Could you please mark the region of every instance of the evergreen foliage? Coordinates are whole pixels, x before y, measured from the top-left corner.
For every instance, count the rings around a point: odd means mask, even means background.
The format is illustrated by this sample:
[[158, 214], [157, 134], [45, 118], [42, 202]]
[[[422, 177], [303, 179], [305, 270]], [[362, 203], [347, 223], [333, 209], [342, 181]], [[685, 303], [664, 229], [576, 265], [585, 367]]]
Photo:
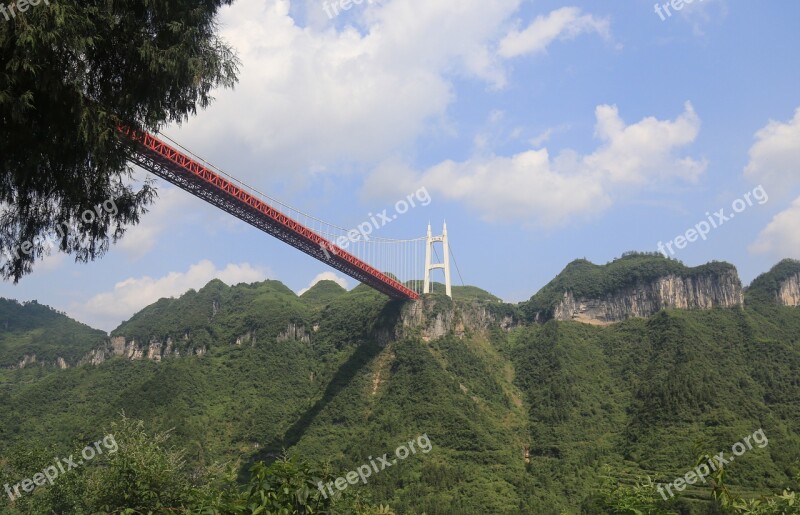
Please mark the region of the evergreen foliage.
[[679, 261], [667, 258], [658, 253], [629, 252], [605, 265], [596, 265], [585, 259], [579, 259], [569, 263], [561, 273], [532, 297], [529, 301], [520, 306], [527, 320], [532, 321], [539, 315], [539, 320], [543, 321], [552, 318], [554, 309], [562, 299], [564, 292], [571, 291], [575, 298], [603, 298], [626, 288], [647, 283], [664, 276], [673, 275], [680, 277], [692, 277], [708, 274], [720, 275], [736, 271], [732, 264], [721, 262], [713, 262], [693, 268], [687, 267]]
[[[169, 122], [179, 122], [210, 104], [212, 88], [234, 86], [238, 65], [231, 49], [217, 37], [214, 19], [218, 10], [232, 0], [157, 0], [142, 2], [126, 0], [57, 0], [32, 7], [0, 25], [0, 119], [2, 123], [0, 151], [0, 255], [9, 256], [0, 267], [0, 277], [17, 281], [31, 271], [34, 263], [48, 253], [50, 238], [58, 250], [72, 254], [82, 263], [102, 256], [146, 210], [157, 194], [151, 183], [135, 184], [129, 168], [130, 143], [117, 137], [118, 124], [154, 132]], [[115, 209], [94, 209], [113, 200]], [[83, 217], [87, 211], [97, 215]]]
[[745, 299], [748, 304], [760, 303], [776, 303], [781, 284], [792, 276], [800, 275], [800, 260], [784, 259], [772, 268], [769, 272], [762, 274], [755, 279], [746, 291]]
[[69, 365], [73, 366], [92, 349], [102, 346], [107, 337], [105, 332], [93, 329], [86, 325], [68, 318], [66, 315], [34, 301], [21, 304], [13, 300], [0, 298], [0, 368], [9, 368], [17, 366], [25, 356], [36, 356], [37, 361], [54, 367], [59, 357], [63, 358]]
[[[516, 308], [489, 298], [452, 301], [436, 293], [427, 301], [429, 323], [481, 306], [497, 321], [486, 331], [468, 331], [460, 338], [454, 331], [426, 342], [420, 330], [400, 332], [404, 306], [360, 285], [348, 293], [326, 283], [300, 297], [275, 281], [231, 286], [214, 280], [201, 290], [154, 303], [112, 333], [141, 341], [188, 338], [186, 345], [208, 344], [207, 355], [164, 359], [161, 363], [114, 358], [98, 366], [0, 371], [0, 484], [25, 477], [58, 455], [68, 455], [81, 442], [97, 440], [98, 428], [119, 424], [131, 445], [120, 444], [120, 457], [98, 462], [12, 507], [18, 510], [119, 510], [128, 502], [141, 513], [164, 508], [191, 513], [333, 513], [476, 514], [495, 513], [792, 513], [800, 458], [800, 310], [763, 302], [743, 310], [663, 311], [648, 319], [632, 319], [605, 327], [554, 321], [502, 329], [499, 322], [515, 317]], [[760, 427], [769, 438], [768, 446], [749, 451], [708, 484], [692, 485], [667, 502], [653, 489], [691, 471], [699, 454], [723, 451]], [[425, 433], [432, 442], [431, 453], [418, 453], [327, 500], [316, 487], [319, 480], [331, 481]], [[28, 315], [15, 321], [15, 327], [30, 331], [62, 316], [42, 307], [8, 305]], [[286, 337], [288, 323], [304, 327], [311, 341]], [[98, 488], [100, 477], [128, 486]], [[637, 259], [652, 263], [652, 256], [627, 256], [625, 267]], [[119, 458], [132, 454], [140, 460], [138, 467]], [[122, 410], [132, 419], [119, 422]]]

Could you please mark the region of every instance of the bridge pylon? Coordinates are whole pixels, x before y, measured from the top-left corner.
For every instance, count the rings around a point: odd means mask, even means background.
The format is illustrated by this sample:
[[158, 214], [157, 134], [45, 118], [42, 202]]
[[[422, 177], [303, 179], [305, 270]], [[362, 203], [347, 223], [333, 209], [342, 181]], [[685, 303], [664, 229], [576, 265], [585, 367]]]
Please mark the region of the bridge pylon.
[[[423, 293], [430, 293], [431, 282], [430, 278], [432, 270], [440, 269], [444, 269], [446, 295], [452, 299], [451, 276], [450, 270], [449, 247], [446, 223], [444, 221], [442, 235], [433, 237], [430, 223], [428, 224], [426, 241], [425, 262], [425, 272]], [[432, 263], [432, 258], [431, 254], [434, 250], [434, 244], [441, 241], [443, 248], [443, 263]]]

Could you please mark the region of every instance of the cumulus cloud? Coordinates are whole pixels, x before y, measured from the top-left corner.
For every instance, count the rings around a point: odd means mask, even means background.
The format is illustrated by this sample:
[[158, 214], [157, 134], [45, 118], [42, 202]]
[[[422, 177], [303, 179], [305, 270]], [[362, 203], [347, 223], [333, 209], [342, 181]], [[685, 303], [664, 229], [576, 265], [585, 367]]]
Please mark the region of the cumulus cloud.
[[329, 272], [323, 272], [317, 275], [310, 283], [306, 288], [301, 289], [298, 293], [298, 295], [302, 295], [309, 290], [314, 286], [321, 281], [326, 280], [334, 281], [342, 287], [346, 289], [348, 287], [347, 280], [343, 277], [339, 276], [333, 272], [327, 271]]
[[749, 151], [749, 161], [745, 169], [745, 176], [754, 181], [762, 183], [771, 190], [780, 191], [789, 191], [800, 183], [800, 107], [795, 112], [794, 118], [785, 123], [777, 121], [771, 121], [755, 134], [755, 142]]
[[[301, 26], [293, 16], [289, 0], [239, 0], [221, 12], [222, 36], [236, 49], [243, 64], [237, 89], [217, 91], [215, 103], [179, 131], [178, 137], [193, 148], [214, 148], [230, 154], [231, 159], [246, 159], [248, 164], [225, 162], [225, 167], [237, 166], [236, 175], [247, 180], [264, 174], [338, 169], [340, 163], [374, 163], [406, 147], [427, 130], [447, 125], [446, 110], [455, 98], [455, 78], [477, 78], [499, 88], [507, 82], [503, 57], [543, 49], [552, 41], [590, 31], [608, 33], [607, 23], [573, 8], [557, 10], [521, 32], [507, 33], [510, 18], [519, 10], [520, 0], [392, 0], [362, 4], [348, 13], [346, 26], [339, 21]], [[546, 31], [546, 35], [538, 39], [537, 30]], [[506, 41], [499, 51], [497, 43]]]
[[224, 269], [219, 269], [210, 261], [204, 260], [193, 265], [185, 272], [172, 272], [160, 278], [145, 276], [137, 278], [129, 278], [116, 284], [112, 291], [99, 293], [83, 304], [74, 305], [69, 311], [70, 315], [91, 325], [106, 330], [111, 330], [140, 310], [162, 298], [177, 297], [191, 289], [200, 289], [213, 279], [219, 279], [230, 285], [266, 280], [271, 274], [263, 268], [256, 268], [247, 263], [237, 264], [228, 264]]
[[506, 35], [499, 44], [498, 54], [506, 59], [528, 54], [534, 54], [546, 51], [547, 47], [557, 39], [572, 39], [582, 34], [589, 33], [595, 33], [610, 40], [610, 21], [606, 18], [601, 18], [588, 14], [584, 14], [578, 7], [566, 7], [555, 10], [546, 15], [538, 16], [528, 27], [521, 31], [513, 30]]
[[756, 240], [749, 248], [750, 252], [768, 254], [782, 258], [788, 257], [800, 259], [800, 213], [800, 198], [797, 198], [789, 208], [775, 216], [765, 229], [759, 235]]
[[693, 183], [706, 170], [707, 162], [689, 157], [677, 155], [677, 150], [695, 141], [700, 127], [700, 120], [688, 101], [683, 113], [674, 120], [659, 120], [649, 117], [629, 126], [622, 120], [616, 106], [602, 105], [596, 108], [595, 135], [602, 143], [593, 153], [584, 156], [568, 149], [553, 157], [548, 149], [529, 150], [510, 156], [478, 156], [462, 162], [444, 161], [420, 173], [397, 161], [386, 161], [368, 178], [363, 193], [367, 196], [390, 197], [422, 185], [440, 198], [464, 202], [488, 221], [512, 220], [545, 227], [562, 225], [576, 218], [585, 218], [601, 212], [611, 206], [615, 196], [627, 190], [639, 189], [677, 179]]

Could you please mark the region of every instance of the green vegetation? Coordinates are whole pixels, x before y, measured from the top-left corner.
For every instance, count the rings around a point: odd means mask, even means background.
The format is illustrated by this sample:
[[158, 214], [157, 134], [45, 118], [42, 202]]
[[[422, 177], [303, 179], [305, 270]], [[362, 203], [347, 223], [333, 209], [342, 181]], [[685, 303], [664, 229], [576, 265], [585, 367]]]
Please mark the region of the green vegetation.
[[528, 321], [545, 321], [552, 318], [554, 309], [562, 299], [565, 291], [571, 291], [576, 298], [602, 298], [607, 295], [638, 284], [646, 283], [667, 275], [675, 275], [679, 277], [692, 277], [709, 273], [719, 275], [736, 271], [732, 264], [721, 262], [713, 262], [693, 268], [687, 267], [679, 261], [667, 258], [658, 253], [629, 252], [605, 265], [596, 265], [584, 259], [579, 259], [572, 262], [554, 279], [538, 292], [527, 302], [521, 304], [521, 309]]
[[[337, 512], [361, 515], [390, 515], [391, 511], [386, 507], [373, 506], [357, 495], [323, 496], [316, 486], [319, 481], [329, 481], [329, 476], [294, 458], [281, 458], [269, 466], [261, 462], [253, 466], [251, 480], [244, 486], [237, 485], [233, 470], [220, 467], [206, 468], [190, 467], [186, 461], [184, 452], [172, 445], [170, 432], [150, 434], [145, 431], [143, 423], [124, 418], [111, 423], [106, 435], [112, 435], [117, 445], [78, 467], [57, 476], [52, 486], [38, 488], [32, 493], [23, 492], [13, 503], [1, 502], [6, 505], [3, 513], [11, 515], [41, 513], [68, 513], [78, 515], [100, 513], [141, 514], [151, 513], [222, 514], [285, 513], [328, 513], [335, 506]], [[18, 451], [5, 460], [5, 471], [19, 478], [32, 478], [53, 462], [46, 453], [35, 451]], [[82, 445], [76, 441], [71, 456], [81, 456]]]
[[[743, 310], [663, 311], [648, 319], [632, 319], [605, 327], [558, 321], [501, 328], [518, 310], [476, 290], [466, 301], [436, 295], [426, 298], [422, 327], [413, 328], [405, 307], [362, 285], [348, 292], [326, 283], [300, 297], [275, 281], [231, 286], [214, 280], [201, 290], [154, 303], [112, 333], [141, 342], [173, 340], [176, 346], [207, 347], [206, 355], [150, 361], [116, 358], [94, 367], [0, 370], [0, 484], [30, 476], [55, 457], [67, 455], [115, 427], [121, 436], [119, 455], [96, 460], [77, 473], [5, 509], [22, 513], [120, 511], [206, 513], [311, 513], [495, 514], [536, 513], [768, 514], [793, 513], [800, 465], [800, 382], [800, 310], [762, 302]], [[700, 455], [722, 451], [761, 428], [770, 441], [738, 458], [710, 483], [691, 485], [667, 502], [654, 490], [693, 469]], [[335, 479], [425, 433], [433, 446], [431, 453], [417, 454], [328, 500], [319, 494], [317, 481]], [[494, 316], [490, 329], [456, 336], [456, 325], [482, 322], [468, 316]], [[33, 330], [38, 321], [61, 316], [36, 305], [31, 319], [17, 319], [19, 329]], [[640, 255], [622, 257], [625, 269], [639, 260], [647, 265], [633, 275], [648, 278], [653, 257]], [[445, 327], [443, 337], [424, 341], [425, 329]], [[289, 324], [302, 329], [308, 338], [291, 338]], [[683, 266], [660, 258], [665, 267]]]
[[[800, 311], [791, 312], [792, 325], [764, 328], [761, 315], [732, 310], [662, 312], [648, 320], [633, 319], [607, 327], [553, 321], [519, 330], [511, 340], [508, 352], [516, 367], [518, 381], [530, 405], [531, 473], [547, 492], [541, 504], [557, 511], [571, 508], [564, 499], [587, 496], [587, 485], [593, 484], [605, 465], [611, 466], [614, 480], [633, 488], [638, 478], [647, 476], [665, 484], [694, 467], [698, 445], [709, 452], [730, 451], [731, 445], [761, 427], [769, 438], [769, 446], [747, 454], [730, 466], [730, 483], [748, 499], [788, 487], [797, 488], [794, 478], [800, 457], [800, 437], [797, 430], [797, 405], [790, 400], [800, 397], [795, 371], [800, 367], [800, 344], [790, 342], [800, 334]], [[708, 488], [695, 485], [681, 495], [696, 514], [709, 500]], [[762, 337], [765, 328], [771, 337]]]
[[[463, 286], [451, 285], [452, 291], [453, 299], [459, 301], [472, 301], [495, 302], [502, 302], [501, 299], [483, 289], [473, 286]], [[442, 283], [431, 281], [431, 294], [440, 294], [444, 295], [446, 291], [446, 286]], [[422, 291], [423, 281], [409, 281], [406, 286]]]
[[73, 366], [92, 349], [102, 346], [107, 337], [105, 332], [93, 329], [86, 325], [75, 321], [47, 306], [41, 305], [34, 301], [21, 304], [15, 301], [0, 298], [0, 368], [10, 368], [18, 365], [25, 355], [36, 356], [37, 362], [55, 366], [58, 358], [63, 358], [69, 366]]
[[800, 274], [800, 260], [784, 259], [776, 265], [768, 272], [757, 277], [746, 291], [745, 299], [748, 304], [759, 303], [776, 303], [781, 284], [792, 276]]
[[332, 302], [335, 299], [347, 291], [334, 281], [328, 280], [319, 281], [319, 282], [303, 293], [300, 297], [305, 303], [317, 309], [321, 309]]
[[[0, 117], [3, 121], [3, 136], [0, 140], [0, 254], [12, 256], [0, 266], [0, 277], [20, 281], [47, 252], [50, 244], [84, 262], [101, 257], [146, 211], [156, 194], [151, 182], [134, 182], [129, 164], [131, 142], [118, 139], [117, 124], [154, 132], [169, 123], [179, 123], [210, 103], [213, 88], [234, 86], [238, 64], [231, 50], [216, 34], [215, 16], [222, 6], [231, 4], [233, 0], [167, 0], [139, 2], [124, 0], [58, 0], [32, 9], [0, 24]], [[114, 209], [94, 209], [112, 200]], [[20, 12], [39, 3], [22, 2]], [[88, 210], [97, 216], [83, 215]]]
[[214, 280], [198, 291], [191, 290], [178, 299], [162, 299], [138, 313], [111, 333], [112, 336], [123, 336], [141, 343], [147, 343], [153, 340], [163, 342], [172, 339], [179, 348], [196, 348], [216, 346], [228, 346], [235, 343], [242, 336], [272, 340], [291, 323], [307, 324], [309, 315], [307, 309], [289, 288], [277, 281], [268, 281], [248, 285], [242, 284], [232, 289], [219, 280]]

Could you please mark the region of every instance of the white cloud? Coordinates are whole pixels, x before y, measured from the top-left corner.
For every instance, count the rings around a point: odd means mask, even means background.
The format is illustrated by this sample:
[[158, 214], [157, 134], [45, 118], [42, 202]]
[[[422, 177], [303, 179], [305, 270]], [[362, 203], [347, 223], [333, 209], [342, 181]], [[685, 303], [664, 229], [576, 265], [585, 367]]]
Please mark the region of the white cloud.
[[755, 142], [749, 151], [749, 162], [745, 169], [745, 176], [754, 181], [762, 183], [770, 190], [781, 191], [790, 191], [792, 187], [800, 184], [800, 107], [795, 112], [794, 118], [786, 123], [771, 121], [755, 134]]
[[784, 258], [800, 258], [800, 198], [797, 198], [789, 208], [775, 216], [765, 229], [759, 235], [756, 240], [748, 249], [753, 253], [765, 253]]
[[635, 124], [626, 126], [620, 117], [616, 106], [601, 105], [596, 108], [596, 124], [595, 135], [606, 144], [584, 159], [583, 167], [599, 172], [616, 183], [643, 184], [654, 179], [675, 177], [694, 182], [705, 170], [707, 163], [689, 158], [674, 158], [672, 154], [676, 149], [690, 144], [696, 139], [700, 128], [700, 121], [691, 104], [687, 102], [683, 113], [674, 121], [660, 121], [653, 117], [646, 118]]
[[111, 330], [140, 310], [162, 298], [177, 297], [191, 289], [200, 289], [213, 279], [219, 279], [231, 286], [243, 282], [247, 283], [266, 280], [271, 274], [263, 268], [256, 268], [247, 263], [237, 264], [229, 264], [223, 269], [217, 269], [213, 263], [206, 259], [193, 265], [185, 272], [172, 272], [161, 278], [152, 278], [148, 276], [127, 279], [116, 284], [112, 291], [101, 293], [96, 295], [83, 304], [74, 305], [69, 311], [71, 316], [88, 324], [106, 330]]
[[[237, 167], [236, 175], [248, 180], [263, 174], [341, 169], [340, 163], [376, 163], [388, 155], [402, 150], [431, 128], [447, 126], [446, 111], [455, 98], [454, 78], [472, 76], [499, 88], [506, 83], [506, 71], [496, 49], [499, 41], [505, 37], [511, 16], [519, 10], [520, 0], [392, 0], [363, 4], [346, 16], [348, 25], [340, 29], [341, 20], [321, 24], [317, 15], [310, 25], [300, 26], [292, 16], [289, 0], [239, 0], [220, 14], [223, 37], [236, 49], [243, 64], [236, 90], [217, 91], [215, 103], [179, 130], [178, 137], [190, 147], [224, 149], [232, 159], [246, 159], [248, 164], [223, 163], [225, 168]], [[572, 36], [587, 30], [607, 32], [607, 24], [588, 15], [572, 15], [577, 9], [555, 11], [540, 28], [548, 31], [547, 39]], [[525, 29], [529, 38], [534, 29]]]
[[463, 202], [480, 213], [488, 221], [510, 220], [542, 226], [559, 226], [578, 218], [586, 218], [601, 212], [611, 206], [615, 196], [631, 189], [639, 189], [676, 179], [693, 182], [703, 173], [707, 165], [705, 161], [676, 155], [677, 150], [693, 142], [699, 132], [700, 120], [688, 102], [684, 112], [673, 121], [649, 117], [629, 126], [620, 118], [616, 106], [601, 105], [597, 107], [595, 136], [603, 143], [594, 153], [582, 156], [567, 149], [553, 158], [547, 149], [529, 150], [510, 156], [478, 156], [463, 162], [445, 161], [419, 173], [402, 163], [388, 161], [379, 166], [366, 183], [363, 193], [367, 196], [391, 197], [405, 191], [424, 186], [439, 198]]
[[551, 43], [557, 39], [572, 39], [582, 34], [595, 32], [606, 39], [610, 39], [610, 23], [608, 18], [600, 18], [587, 14], [582, 14], [581, 8], [573, 7], [564, 7], [551, 12], [547, 15], [539, 16], [526, 28], [522, 31], [512, 30], [500, 43], [498, 52], [501, 57], [508, 58], [544, 52]]
[[314, 286], [321, 281], [326, 280], [334, 281], [338, 284], [343, 288], [348, 289], [347, 280], [343, 277], [337, 275], [333, 272], [327, 271], [329, 272], [323, 272], [317, 275], [310, 283], [307, 287], [300, 290], [297, 294], [302, 295], [309, 290]]

